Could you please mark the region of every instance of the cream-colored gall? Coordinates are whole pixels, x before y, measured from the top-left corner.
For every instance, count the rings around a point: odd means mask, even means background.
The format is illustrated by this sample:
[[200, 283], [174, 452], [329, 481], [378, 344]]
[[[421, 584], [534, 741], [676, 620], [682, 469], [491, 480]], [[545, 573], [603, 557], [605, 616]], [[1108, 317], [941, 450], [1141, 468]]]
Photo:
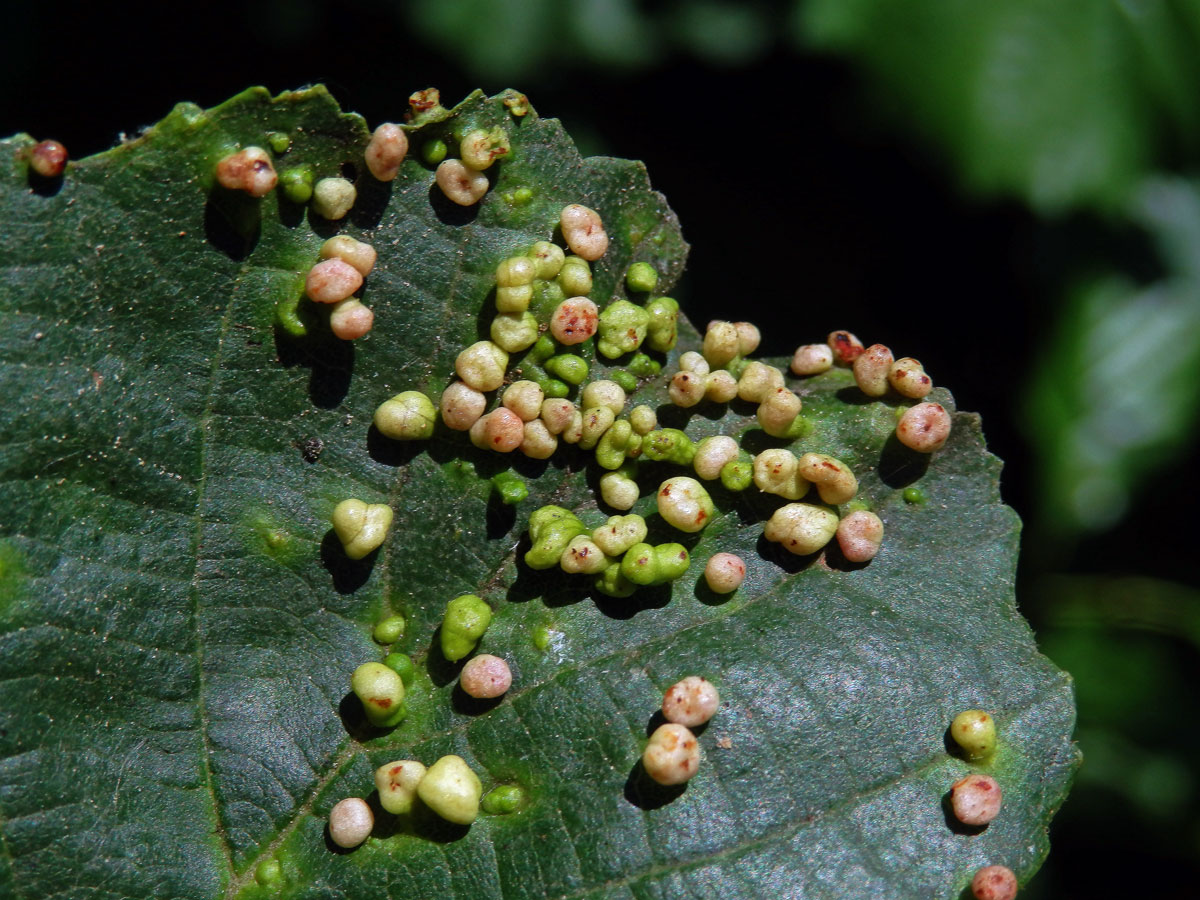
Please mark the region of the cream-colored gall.
[[675, 723], [668, 723], [659, 727], [651, 736], [642, 758], [643, 766], [648, 776], [658, 783], [667, 786], [685, 783], [698, 772], [700, 757], [700, 747], [696, 738], [687, 727]]
[[666, 721], [692, 728], [707, 722], [717, 713], [720, 703], [719, 692], [711, 682], [701, 676], [687, 676], [667, 689], [663, 697], [662, 712]]
[[560, 222], [563, 236], [572, 253], [587, 261], [594, 261], [603, 256], [610, 244], [600, 216], [596, 211], [579, 204], [572, 204], [563, 208], [560, 215]]

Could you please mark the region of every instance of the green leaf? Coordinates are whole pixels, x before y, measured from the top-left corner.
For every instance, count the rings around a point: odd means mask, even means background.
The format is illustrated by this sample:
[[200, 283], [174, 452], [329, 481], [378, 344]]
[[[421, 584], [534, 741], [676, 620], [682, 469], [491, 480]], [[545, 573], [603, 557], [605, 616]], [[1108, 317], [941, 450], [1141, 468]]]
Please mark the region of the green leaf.
[[[24, 136], [5, 141], [0, 189], [0, 387], [0, 659], [0, 895], [29, 898], [387, 897], [957, 896], [978, 866], [1001, 861], [1028, 879], [1047, 853], [1046, 825], [1066, 793], [1075, 763], [1071, 681], [1039, 654], [1012, 596], [1019, 522], [998, 499], [999, 462], [985, 451], [977, 417], [960, 412], [945, 451], [919, 458], [894, 442], [895, 405], [864, 401], [843, 369], [800, 384], [810, 428], [795, 448], [827, 451], [851, 464], [888, 530], [882, 553], [866, 567], [791, 556], [761, 538], [769, 497], [712, 490], [719, 514], [702, 534], [682, 536], [651, 516], [651, 540], [679, 540], [692, 550], [692, 569], [674, 584], [615, 601], [556, 571], [533, 573], [521, 561], [527, 515], [549, 501], [571, 507], [590, 525], [601, 523], [592, 455], [564, 446], [548, 463], [483, 453], [443, 428], [428, 443], [394, 444], [368, 427], [374, 407], [402, 389], [441, 393], [459, 349], [487, 333], [495, 264], [553, 235], [561, 206], [580, 201], [600, 211], [613, 243], [594, 268], [596, 300], [621, 299], [628, 264], [652, 262], [665, 292], [678, 281], [687, 249], [674, 216], [635, 162], [580, 158], [554, 119], [511, 118], [500, 100], [475, 94], [450, 113], [409, 129], [414, 150], [392, 184], [358, 177], [359, 203], [340, 226], [310, 218], [272, 193], [258, 204], [213, 188], [213, 165], [233, 147], [290, 135], [276, 167], [311, 166], [318, 178], [361, 168], [367, 128], [317, 88], [273, 98], [253, 89], [208, 112], [184, 104], [138, 139], [69, 167], [61, 184], [28, 181]], [[379, 815], [373, 836], [354, 853], [335, 852], [324, 835], [325, 817], [338, 798], [371, 794], [373, 767], [396, 758], [434, 759], [459, 753], [491, 788], [521, 786], [526, 806], [461, 829]], [[316, 317], [299, 340], [273, 325], [275, 304], [294, 299], [324, 237], [339, 230], [369, 240], [381, 253], [363, 296], [377, 313], [375, 331], [354, 345], [333, 340]], [[705, 761], [685, 790], [650, 789], [636, 768], [664, 688], [685, 674], [704, 674], [720, 686], [724, 708], [700, 735]], [[1006, 796], [1003, 814], [979, 835], [949, 826], [943, 797], [969, 766], [945, 751], [949, 719], [968, 706], [993, 710], [1003, 735], [993, 770]], [[501, 702], [482, 708], [455, 694], [456, 670], [441, 659], [435, 632], [449, 598], [477, 592], [495, 611], [480, 648], [510, 660], [515, 686]], [[513, 148], [478, 207], [456, 208], [442, 198], [418, 150], [424, 141], [495, 124], [507, 128]], [[391, 732], [369, 729], [348, 686], [351, 671], [391, 650], [414, 658], [408, 718]], [[349, 496], [392, 505], [397, 518], [384, 548], [357, 564], [346, 560], [328, 526], [333, 505]], [[753, 406], [660, 408], [661, 420], [697, 436], [726, 431], [754, 450], [776, 442], [755, 429]], [[745, 586], [724, 599], [697, 581], [702, 561], [719, 549], [741, 553], [749, 569]], [[511, 466], [530, 490], [515, 508], [497, 498], [490, 478]], [[391, 649], [371, 641], [375, 621], [403, 614], [408, 631]], [[680, 473], [666, 464], [643, 466], [646, 513], [659, 478]], [[664, 404], [666, 375], [642, 388], [638, 401]], [[699, 337], [687, 324], [665, 370]], [[904, 487], [916, 485], [926, 502], [905, 503]]]
[[1194, 441], [1194, 419], [1200, 407], [1200, 385], [1194, 375], [1200, 365], [1200, 309], [1194, 300], [1200, 288], [1200, 192], [1195, 184], [1181, 179], [1148, 179], [1134, 196], [1128, 212], [1153, 237], [1169, 276], [1147, 285], [1131, 285], [1123, 276], [1109, 275], [1075, 287], [1056, 330], [1043, 345], [1024, 401], [1030, 439], [1038, 449], [1038, 476], [1045, 526], [1061, 535], [1097, 532], [1112, 526], [1127, 512], [1137, 490]]
[[[1112, 206], [1121, 202], [1153, 157], [1159, 103], [1172, 115], [1182, 106], [1176, 94], [1192, 95], [1195, 43], [1187, 26], [1163, 12], [1164, 3], [1119, 3], [1084, 0], [1008, 0], [1002, 3], [971, 3], [960, 0], [921, 0], [900, 4], [879, 0], [815, 0], [797, 7], [798, 35], [808, 45], [853, 55], [870, 73], [892, 119], [914, 127], [939, 143], [972, 188], [987, 193], [1015, 193], [1043, 211], [1053, 212], [1081, 204]], [[1192, 135], [1195, 114], [1190, 109], [1180, 117], [1180, 131]]]

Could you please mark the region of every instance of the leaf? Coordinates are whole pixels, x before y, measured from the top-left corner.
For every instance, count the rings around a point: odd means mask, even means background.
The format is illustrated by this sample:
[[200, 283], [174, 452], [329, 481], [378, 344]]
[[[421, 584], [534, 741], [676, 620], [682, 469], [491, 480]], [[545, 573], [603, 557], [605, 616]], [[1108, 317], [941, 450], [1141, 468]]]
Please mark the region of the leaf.
[[1173, 20], [1160, 3], [1094, 3], [1087, 0], [1015, 0], [993, 4], [964, 3], [960, 0], [921, 0], [903, 5], [873, 0], [815, 0], [798, 8], [798, 35], [807, 45], [852, 55], [869, 70], [892, 117], [923, 132], [943, 148], [970, 187], [988, 194], [1017, 194], [1047, 214], [1082, 205], [1116, 206], [1145, 172], [1156, 148], [1156, 126], [1164, 118], [1187, 137], [1194, 137], [1194, 112], [1181, 110], [1178, 92], [1192, 93], [1195, 50], [1190, 22]]
[[1194, 421], [1200, 406], [1200, 387], [1193, 376], [1200, 364], [1200, 310], [1194, 301], [1200, 286], [1200, 197], [1195, 184], [1181, 179], [1148, 179], [1135, 194], [1128, 212], [1153, 237], [1169, 275], [1148, 285], [1132, 285], [1122, 276], [1108, 275], [1077, 287], [1054, 334], [1044, 344], [1025, 399], [1030, 439], [1038, 447], [1039, 487], [1047, 527], [1053, 532], [1066, 535], [1102, 531], [1120, 520], [1143, 485], [1194, 441]]
[[[7, 398], [0, 425], [0, 895], [29, 898], [384, 897], [787, 896], [957, 896], [979, 865], [1003, 861], [1027, 879], [1047, 853], [1045, 826], [1065, 795], [1075, 763], [1071, 681], [1039, 654], [1012, 597], [1018, 520], [998, 499], [999, 461], [985, 452], [977, 417], [959, 412], [946, 450], [920, 459], [895, 444], [893, 404], [864, 401], [842, 370], [800, 384], [811, 429], [796, 449], [821, 448], [851, 463], [889, 531], [882, 554], [866, 567], [790, 556], [761, 539], [767, 496], [713, 491], [720, 515], [701, 535], [681, 537], [651, 517], [655, 540], [684, 540], [695, 561], [679, 582], [617, 602], [558, 572], [534, 573], [521, 563], [527, 514], [547, 501], [572, 506], [590, 523], [601, 522], [590, 455], [565, 447], [548, 463], [481, 453], [445, 429], [424, 445], [396, 445], [368, 428], [373, 408], [401, 389], [441, 393], [459, 349], [487, 331], [495, 264], [553, 233], [561, 205], [583, 201], [602, 212], [613, 243], [595, 270], [595, 299], [621, 297], [626, 266], [645, 259], [670, 291], [687, 253], [675, 218], [637, 163], [579, 157], [555, 120], [510, 117], [501, 102], [478, 95], [410, 130], [414, 150], [390, 186], [359, 176], [356, 208], [339, 227], [269, 195], [258, 205], [212, 187], [213, 165], [235, 145], [263, 144], [269, 131], [291, 136], [276, 166], [311, 165], [319, 177], [360, 168], [367, 129], [316, 88], [272, 98], [253, 89], [208, 112], [183, 104], [137, 140], [70, 166], [61, 184], [29, 182], [22, 159], [28, 137], [8, 140], [0, 192], [0, 382]], [[350, 855], [331, 850], [324, 819], [336, 799], [370, 794], [372, 768], [395, 758], [462, 754], [486, 785], [519, 784], [529, 793], [526, 809], [459, 829], [378, 817], [373, 838]], [[317, 321], [299, 341], [272, 326], [275, 303], [294, 299], [325, 235], [364, 235], [381, 253], [363, 297], [378, 312], [374, 332], [354, 345], [333, 340]], [[706, 760], [683, 791], [650, 790], [635, 773], [663, 688], [693, 672], [718, 683], [725, 706], [700, 737]], [[949, 827], [942, 804], [949, 785], [970, 767], [945, 751], [950, 717], [973, 705], [995, 711], [1004, 739], [991, 769], [1005, 787], [1005, 812], [980, 835]], [[486, 597], [496, 614], [481, 648], [506, 655], [516, 673], [513, 691], [489, 710], [465, 704], [434, 635], [447, 599], [469, 590]], [[514, 145], [483, 202], [468, 210], [446, 203], [420, 159], [423, 143], [469, 125], [506, 127]], [[409, 619], [400, 648], [418, 662], [408, 718], [392, 732], [369, 730], [347, 685], [353, 667], [383, 655], [369, 637], [375, 620], [395, 611]], [[328, 526], [332, 506], [347, 496], [390, 503], [398, 516], [384, 549], [356, 565], [344, 558]], [[763, 447], [750, 405], [659, 410], [663, 420], [698, 436], [723, 430]], [[717, 549], [738, 551], [749, 564], [746, 585], [726, 600], [696, 586], [700, 563]], [[488, 477], [510, 466], [530, 482], [530, 496], [515, 510], [496, 501]], [[269, 859], [283, 872], [269, 890], [254, 879]], [[662, 379], [642, 388], [638, 401], [663, 404]], [[901, 488], [916, 482], [927, 502], [906, 505]], [[647, 465], [645, 488], [675, 470]], [[699, 337], [684, 324], [681, 350]]]

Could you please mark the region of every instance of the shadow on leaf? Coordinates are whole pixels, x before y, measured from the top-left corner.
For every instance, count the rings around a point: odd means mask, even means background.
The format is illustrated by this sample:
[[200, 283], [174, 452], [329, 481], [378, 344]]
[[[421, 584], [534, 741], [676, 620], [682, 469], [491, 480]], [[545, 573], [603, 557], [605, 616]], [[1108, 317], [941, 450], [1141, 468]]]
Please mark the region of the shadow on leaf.
[[596, 608], [610, 619], [627, 620], [644, 611], [663, 608], [669, 604], [671, 597], [671, 584], [665, 584], [648, 587], [639, 587], [631, 596], [624, 598], [615, 598], [594, 590], [591, 595]]
[[915, 482], [924, 476], [929, 467], [931, 454], [923, 454], [905, 447], [893, 433], [888, 438], [881, 452], [877, 470], [878, 476], [883, 483], [893, 488], [903, 488]]
[[809, 568], [819, 556], [819, 552], [801, 556], [792, 553], [779, 544], [768, 540], [764, 535], [760, 535], [755, 548], [761, 557], [779, 566], [790, 574], [796, 574]]
[[351, 594], [363, 586], [370, 576], [378, 549], [359, 560], [353, 560], [347, 557], [340, 541], [331, 527], [323, 537], [320, 547], [320, 554], [323, 566], [330, 572], [335, 590], [341, 594]]
[[631, 804], [645, 811], [658, 809], [676, 800], [686, 791], [687, 784], [666, 786], [657, 783], [646, 774], [642, 761], [639, 759], [632, 769], [626, 781], [623, 792], [626, 800]]
[[429, 194], [430, 205], [441, 224], [457, 227], [473, 224], [477, 218], [480, 204], [476, 203], [469, 206], [461, 206], [448, 199], [435, 181], [430, 185]]
[[369, 428], [367, 434], [367, 453], [376, 462], [390, 467], [397, 468], [408, 465], [419, 453], [426, 449], [426, 441], [416, 440], [401, 441], [389, 438], [382, 434], [373, 423]]
[[451, 700], [454, 710], [464, 715], [475, 716], [481, 715], [497, 707], [504, 700], [504, 695], [493, 698], [476, 698], [469, 695], [464, 691], [460, 684], [456, 684], [452, 692]]
[[303, 337], [292, 336], [278, 326], [275, 330], [275, 347], [280, 364], [285, 368], [303, 366], [310, 369], [309, 394], [312, 404], [323, 409], [335, 409], [345, 398], [349, 390], [354, 368], [355, 353], [353, 342], [340, 340], [332, 336], [326, 326], [313, 328]]
[[211, 190], [205, 205], [204, 218], [205, 235], [210, 244], [232, 260], [239, 262], [245, 260], [257, 245], [261, 232], [261, 201], [241, 191], [230, 190], [218, 185]]

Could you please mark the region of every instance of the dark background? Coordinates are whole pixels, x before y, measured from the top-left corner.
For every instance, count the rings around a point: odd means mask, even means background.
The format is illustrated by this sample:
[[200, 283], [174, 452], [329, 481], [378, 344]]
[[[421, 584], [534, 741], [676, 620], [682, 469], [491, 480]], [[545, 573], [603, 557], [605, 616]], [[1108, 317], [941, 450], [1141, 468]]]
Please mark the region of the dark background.
[[[1026, 522], [1018, 598], [1048, 654], [1077, 677], [1080, 742], [1088, 762], [1052, 830], [1053, 853], [1027, 896], [1111, 896], [1125, 883], [1144, 896], [1186, 896], [1200, 874], [1198, 725], [1192, 691], [1200, 671], [1200, 583], [1195, 564], [1197, 482], [1194, 445], [1200, 363], [1200, 297], [1189, 265], [1200, 268], [1200, 232], [1147, 213], [1140, 192], [1163, 183], [1190, 202], [1198, 132], [1185, 105], [1200, 107], [1200, 80], [1188, 60], [1200, 58], [1200, 26], [1173, 3], [1160, 4], [1178, 28], [1158, 35], [1183, 47], [1141, 47], [1158, 60], [1158, 82], [1143, 85], [1144, 66], [1113, 34], [1134, 45], [1153, 29], [1115, 18], [1100, 42], [1074, 36], [1097, 22], [1056, 17], [1074, 4], [1008, 0], [1024, 24], [937, 0], [895, 2], [861, 0], [823, 18], [831, 3], [671, 3], [442, 0], [430, 3], [279, 1], [268, 3], [23, 4], [0, 31], [0, 132], [63, 140], [74, 158], [100, 151], [162, 117], [181, 99], [211, 107], [251, 84], [276, 92], [319, 81], [372, 124], [402, 117], [411, 91], [436, 85], [448, 106], [475, 88], [524, 90], [541, 114], [561, 118], [585, 151], [641, 159], [682, 220], [693, 253], [678, 297], [698, 325], [733, 301], [764, 329], [764, 351], [780, 356], [839, 327], [920, 358], [936, 381], [951, 387], [961, 408], [981, 411], [990, 448], [1006, 461], [1002, 492]], [[1127, 446], [1097, 426], [1109, 410], [1148, 411], [1148, 433]], [[974, 59], [1000, 46], [1016, 48], [1000, 77]], [[1089, 155], [1070, 161], [1071, 129], [1088, 129]], [[1038, 181], [1048, 159], [1062, 178]], [[1172, 300], [1157, 302], [1152, 289], [1165, 285]]]

